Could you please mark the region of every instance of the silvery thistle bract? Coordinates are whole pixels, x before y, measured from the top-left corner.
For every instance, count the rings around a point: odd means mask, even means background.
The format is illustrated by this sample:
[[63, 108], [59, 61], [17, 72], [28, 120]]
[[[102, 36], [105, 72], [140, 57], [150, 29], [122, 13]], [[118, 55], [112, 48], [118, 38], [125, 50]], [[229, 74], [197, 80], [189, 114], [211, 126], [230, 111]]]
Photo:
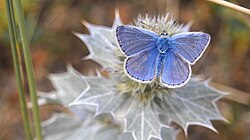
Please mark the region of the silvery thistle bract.
[[[73, 138], [79, 140], [83, 139], [94, 140], [100, 139], [100, 135], [103, 140], [118, 139], [122, 140], [125, 139], [147, 140], [151, 139], [174, 140], [176, 135], [176, 130], [170, 126], [171, 122], [178, 124], [184, 131], [187, 136], [187, 130], [189, 125], [200, 125], [216, 131], [212, 125], [211, 120], [225, 120], [220, 113], [215, 102], [226, 94], [213, 88], [208, 85], [208, 81], [202, 81], [191, 79], [186, 85], [179, 88], [171, 89], [162, 86], [157, 82], [153, 82], [149, 84], [142, 84], [128, 78], [123, 69], [123, 63], [125, 56], [120, 52], [117, 40], [115, 35], [116, 27], [122, 24], [117, 10], [116, 15], [112, 28], [87, 23], [85, 20], [83, 23], [91, 34], [83, 34], [75, 33], [75, 35], [81, 39], [89, 49], [90, 53], [85, 59], [92, 59], [101, 65], [104, 71], [108, 72], [108, 76], [103, 76], [100, 71], [96, 76], [86, 76], [79, 73], [70, 66], [68, 66], [68, 72], [60, 74], [52, 74], [50, 78], [56, 90], [52, 98], [41, 94], [41, 99], [45, 103], [58, 103], [68, 107], [71, 112], [73, 112], [74, 116], [58, 115], [51, 120], [46, 121], [43, 126], [45, 133], [46, 139], [51, 139], [56, 135], [58, 139], [63, 139], [68, 140]], [[189, 31], [190, 24], [184, 25], [176, 24], [169, 14], [153, 17], [147, 16], [138, 16], [138, 19], [134, 22], [136, 26], [150, 30], [154, 30], [140, 22], [142, 22], [161, 30], [154, 32], [159, 32], [165, 30], [171, 34], [174, 34]], [[57, 131], [50, 135], [48, 130], [60, 128], [60, 122], [65, 122], [64, 118], [70, 123], [76, 121], [75, 125], [64, 125], [64, 132]], [[105, 133], [99, 129], [90, 129], [91, 131], [86, 131], [87, 129], [96, 125], [96, 121], [101, 122], [99, 128], [106, 129]], [[109, 117], [111, 128], [105, 127], [108, 125], [103, 116]], [[93, 137], [86, 137], [87, 134]], [[99, 137], [94, 137], [98, 134]]]

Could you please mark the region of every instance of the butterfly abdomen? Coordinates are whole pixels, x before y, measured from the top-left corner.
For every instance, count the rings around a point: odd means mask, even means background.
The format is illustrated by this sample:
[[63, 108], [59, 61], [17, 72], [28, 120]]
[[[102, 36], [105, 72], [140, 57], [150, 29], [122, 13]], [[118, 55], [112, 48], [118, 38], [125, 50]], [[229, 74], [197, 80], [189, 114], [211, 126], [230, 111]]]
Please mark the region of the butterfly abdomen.
[[155, 73], [157, 80], [161, 75], [162, 71], [162, 67], [163, 61], [165, 55], [163, 54], [158, 54], [156, 62], [157, 62], [156, 67], [156, 75]]

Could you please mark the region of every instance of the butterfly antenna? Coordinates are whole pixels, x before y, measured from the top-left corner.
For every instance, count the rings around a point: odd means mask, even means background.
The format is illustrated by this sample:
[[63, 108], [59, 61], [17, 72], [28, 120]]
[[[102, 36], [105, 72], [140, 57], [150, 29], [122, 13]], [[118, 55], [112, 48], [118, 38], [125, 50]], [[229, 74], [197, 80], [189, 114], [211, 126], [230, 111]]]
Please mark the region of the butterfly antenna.
[[143, 25], [147, 26], [153, 29], [160, 30], [156, 28], [147, 24], [142, 21], [140, 21]]
[[176, 22], [176, 19], [169, 27], [169, 31], [171, 29]]

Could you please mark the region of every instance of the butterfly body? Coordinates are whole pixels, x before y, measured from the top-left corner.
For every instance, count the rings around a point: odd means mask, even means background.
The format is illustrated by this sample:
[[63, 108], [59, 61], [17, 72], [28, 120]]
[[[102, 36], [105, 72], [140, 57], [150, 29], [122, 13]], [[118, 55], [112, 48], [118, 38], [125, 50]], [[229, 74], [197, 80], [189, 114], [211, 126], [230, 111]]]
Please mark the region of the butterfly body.
[[164, 59], [166, 56], [166, 54], [165, 53], [161, 53], [159, 54], [158, 54], [156, 62], [157, 63], [156, 72], [156, 78], [159, 78], [161, 76], [162, 66]]
[[159, 53], [164, 54], [171, 49], [171, 45], [170, 38], [168, 37], [163, 36], [159, 36], [156, 43], [156, 47], [159, 52]]
[[200, 58], [202, 54], [205, 50], [210, 40], [210, 36], [208, 34], [200, 32], [191, 32], [181, 33], [171, 36], [166, 33], [159, 35], [149, 30], [137, 27], [128, 25], [117, 27], [116, 33], [119, 44], [122, 51], [127, 57], [125, 61], [124, 66], [125, 72], [130, 78], [139, 82], [146, 83], [152, 82], [153, 80], [158, 79], [163, 85], [167, 87], [172, 88], [180, 87], [186, 84], [190, 78], [191, 74], [191, 69], [190, 65], [192, 65]]

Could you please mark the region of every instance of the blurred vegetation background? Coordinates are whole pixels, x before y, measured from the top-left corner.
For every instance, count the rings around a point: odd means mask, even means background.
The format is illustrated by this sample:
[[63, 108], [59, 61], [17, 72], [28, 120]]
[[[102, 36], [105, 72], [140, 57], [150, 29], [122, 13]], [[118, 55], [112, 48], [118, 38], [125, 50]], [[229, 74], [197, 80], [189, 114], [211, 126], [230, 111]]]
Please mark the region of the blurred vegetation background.
[[[250, 16], [235, 11], [206, 1], [194, 0], [158, 0], [154, 1], [150, 0], [52, 0], [22, 0], [27, 24], [27, 29], [29, 34], [34, 67], [38, 90], [43, 91], [49, 91], [53, 90], [52, 86], [47, 77], [50, 73], [64, 72], [66, 69], [66, 64], [70, 63], [79, 71], [85, 74], [92, 74], [92, 71], [101, 66], [91, 61], [84, 61], [81, 59], [89, 53], [85, 46], [72, 32], [88, 33], [87, 29], [82, 25], [81, 21], [85, 20], [91, 23], [100, 25], [111, 26], [114, 18], [114, 12], [116, 8], [119, 10], [122, 20], [125, 24], [129, 24], [137, 17], [138, 13], [154, 15], [163, 14], [170, 11], [179, 23], [184, 23], [193, 22], [191, 31], [203, 31], [209, 33], [212, 37], [211, 43], [202, 58], [192, 68], [194, 74], [202, 74], [207, 78], [212, 78], [213, 81], [241, 91], [249, 98], [250, 87]], [[24, 138], [17, 92], [14, 72], [11, 55], [4, 1], [0, 1], [0, 106], [0, 140], [16, 140]], [[228, 100], [223, 100], [220, 104], [223, 114], [231, 123], [227, 123], [214, 121], [214, 125], [218, 129], [219, 135], [205, 128], [193, 126], [189, 129], [189, 134], [188, 139], [193, 140], [236, 140], [250, 140], [250, 109], [249, 104], [243, 104]], [[41, 113], [43, 120], [49, 117], [54, 111], [61, 112], [63, 108], [56, 106], [46, 106], [41, 108]], [[250, 2], [247, 0], [231, 0], [229, 1], [250, 9]], [[178, 139], [184, 139], [182, 134]], [[234, 96], [241, 96], [236, 93]]]

